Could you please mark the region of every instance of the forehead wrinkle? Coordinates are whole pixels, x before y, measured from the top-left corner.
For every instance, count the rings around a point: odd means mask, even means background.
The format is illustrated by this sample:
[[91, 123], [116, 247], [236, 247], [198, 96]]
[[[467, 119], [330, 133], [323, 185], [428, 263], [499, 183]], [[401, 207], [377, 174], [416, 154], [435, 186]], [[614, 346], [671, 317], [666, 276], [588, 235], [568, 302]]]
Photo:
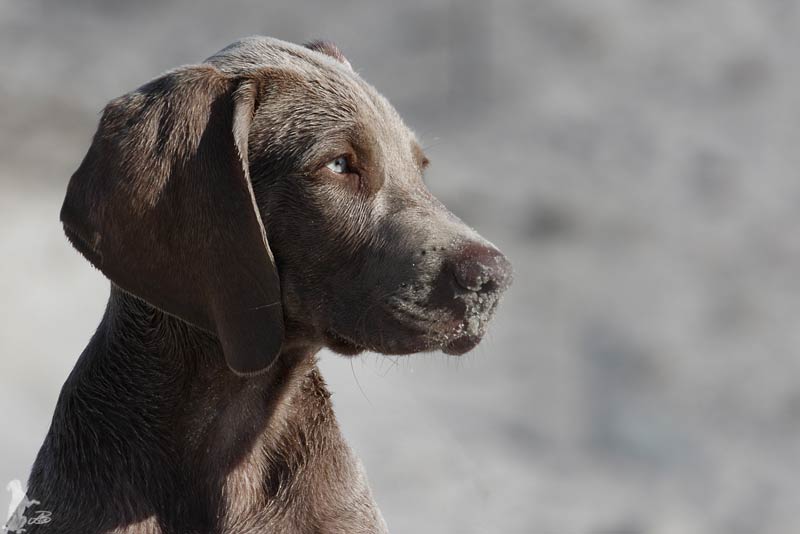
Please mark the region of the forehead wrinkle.
[[[384, 130], [391, 123], [407, 135], [411, 134], [394, 108], [383, 96], [355, 72], [329, 56], [296, 44], [268, 37], [252, 36], [240, 40], [230, 45], [206, 60], [222, 71], [231, 74], [248, 74], [260, 68], [273, 67], [294, 71], [300, 76], [324, 85], [334, 93], [346, 88], [350, 94], [341, 96], [353, 96], [358, 93], [373, 113], [373, 118], [382, 124]], [[338, 86], [329, 82], [336, 80]]]
[[380, 151], [381, 164], [382, 170], [386, 175], [388, 181], [405, 178], [412, 179], [404, 172], [399, 172], [412, 162], [415, 169], [418, 167], [415, 162], [408, 143], [417, 141], [414, 133], [408, 128], [392, 105], [371, 85], [359, 77], [355, 80], [368, 105], [365, 111], [374, 126], [376, 141]]
[[[415, 134], [408, 128], [392, 105], [376, 90], [355, 72], [329, 56], [302, 46], [272, 38], [255, 36], [242, 39], [220, 51], [206, 61], [225, 73], [237, 75], [254, 75], [260, 70], [272, 68], [290, 72], [293, 78], [311, 87], [307, 93], [291, 94], [296, 102], [291, 103], [283, 102], [284, 112], [289, 111], [282, 126], [273, 123], [273, 132], [285, 139], [291, 139], [291, 135], [312, 135], [318, 141], [336, 123], [346, 122], [351, 127], [360, 122], [372, 126], [370, 133], [379, 152], [376, 156], [382, 172], [405, 176], [410, 173], [400, 171], [410, 164], [418, 168], [408, 142], [416, 142]], [[319, 96], [314, 106], [308, 104], [309, 94]], [[287, 130], [298, 128], [302, 131], [292, 133]]]
[[301, 159], [305, 161], [319, 156], [321, 151], [329, 147], [337, 141], [341, 144], [352, 136], [348, 133], [356, 129], [359, 118], [358, 111], [364, 106], [359, 106], [357, 92], [351, 83], [345, 80], [319, 76], [309, 77], [306, 72], [299, 72], [294, 69], [269, 69], [273, 83], [265, 83], [262, 102], [256, 113], [265, 124], [265, 136], [269, 138], [271, 143], [282, 145], [293, 145], [302, 149], [303, 155]]

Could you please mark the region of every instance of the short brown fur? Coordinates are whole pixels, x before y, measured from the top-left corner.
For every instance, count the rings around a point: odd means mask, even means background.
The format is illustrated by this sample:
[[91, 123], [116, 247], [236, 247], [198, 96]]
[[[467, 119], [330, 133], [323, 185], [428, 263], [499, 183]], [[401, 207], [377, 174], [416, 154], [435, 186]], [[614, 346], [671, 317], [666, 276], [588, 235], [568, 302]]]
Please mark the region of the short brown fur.
[[68, 533], [387, 533], [360, 464], [340, 434], [325, 384], [316, 366], [316, 354], [323, 346], [346, 355], [368, 350], [398, 354], [440, 349], [452, 354], [467, 352], [480, 340], [512, 272], [505, 257], [443, 207], [426, 189], [420, 176], [428, 161], [415, 139], [385, 99], [361, 80], [334, 45], [322, 43], [305, 48], [268, 38], [249, 38], [230, 46], [200, 65], [175, 70], [108, 104], [88, 154], [70, 182], [61, 217], [70, 241], [113, 282], [105, 316], [62, 389], [49, 431], [29, 478], [29, 496], [53, 514], [51, 524], [26, 526], [27, 532]]

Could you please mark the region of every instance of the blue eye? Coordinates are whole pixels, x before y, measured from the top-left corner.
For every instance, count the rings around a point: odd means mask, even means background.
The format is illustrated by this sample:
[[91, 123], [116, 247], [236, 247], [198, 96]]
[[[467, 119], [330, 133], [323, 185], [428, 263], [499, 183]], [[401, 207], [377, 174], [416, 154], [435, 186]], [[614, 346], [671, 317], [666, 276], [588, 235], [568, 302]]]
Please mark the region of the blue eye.
[[326, 164], [326, 167], [332, 171], [338, 174], [346, 174], [351, 172], [349, 167], [347, 158], [344, 156], [340, 156]]

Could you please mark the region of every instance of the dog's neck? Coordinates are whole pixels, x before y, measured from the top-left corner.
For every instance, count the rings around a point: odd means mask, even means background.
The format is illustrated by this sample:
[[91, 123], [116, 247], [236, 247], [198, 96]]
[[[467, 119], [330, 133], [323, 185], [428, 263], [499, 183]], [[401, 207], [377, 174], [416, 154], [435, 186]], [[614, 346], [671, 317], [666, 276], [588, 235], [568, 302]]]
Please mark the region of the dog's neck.
[[[319, 498], [324, 508], [311, 513], [325, 515], [357, 505], [368, 509], [377, 525], [382, 523], [358, 463], [339, 433], [327, 390], [315, 364], [316, 348], [298, 345], [283, 351], [268, 372], [256, 377], [238, 377], [228, 369], [217, 338], [163, 312], [113, 286], [104, 319], [63, 388], [52, 426], [39, 459], [55, 458], [56, 465], [43, 467], [39, 461], [31, 476], [30, 495], [45, 504], [54, 493], [81, 488], [81, 510], [89, 503], [108, 514], [109, 503], [124, 503], [116, 513], [116, 528], [153, 520], [182, 529], [224, 532], [235, 523], [237, 529], [247, 525], [281, 527], [288, 508], [301, 505], [313, 510], [312, 497], [328, 489], [343, 499]], [[51, 505], [66, 517], [72, 513], [63, 496]], [[111, 488], [115, 495], [92, 494], [92, 488]]]
[[[220, 343], [216, 337], [157, 309], [113, 286], [104, 321], [106, 350], [94, 354], [94, 362], [100, 371], [115, 370], [118, 376], [114, 381], [119, 393], [126, 391], [140, 399], [129, 404], [133, 407], [153, 406], [156, 411], [168, 416], [173, 430], [185, 425], [174, 437], [183, 456], [191, 461], [195, 470], [205, 463], [204, 469], [226, 471], [242, 463], [256, 445], [270, 445], [256, 442], [269, 430], [283, 428], [296, 416], [296, 410], [291, 410], [293, 400], [310, 386], [321, 399], [314, 407], [320, 415], [334, 423], [326, 388], [316, 370], [314, 356], [318, 348], [299, 346], [283, 351], [271, 368], [260, 376], [238, 377], [227, 367]], [[142, 421], [150, 428], [166, 421]]]

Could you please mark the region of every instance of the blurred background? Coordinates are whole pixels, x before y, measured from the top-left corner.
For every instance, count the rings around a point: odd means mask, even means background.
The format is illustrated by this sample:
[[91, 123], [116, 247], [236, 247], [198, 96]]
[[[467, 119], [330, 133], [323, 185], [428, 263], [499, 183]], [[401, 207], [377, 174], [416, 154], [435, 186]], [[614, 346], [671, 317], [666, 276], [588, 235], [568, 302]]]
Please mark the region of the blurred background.
[[60, 387], [100, 319], [108, 293], [108, 282], [68, 246], [57, 217], [67, 181], [85, 154], [104, 103], [172, 67], [200, 61], [239, 37], [260, 33], [300, 43], [319, 37], [335, 41], [360, 73], [390, 99], [421, 139], [431, 159], [429, 186], [449, 207], [507, 253], [515, 265], [516, 279], [484, 343], [461, 359], [436, 354], [397, 358], [369, 355], [350, 361], [325, 352], [320, 357], [344, 432], [366, 466], [375, 494], [393, 533], [637, 534], [642, 533], [800, 533], [800, 276], [800, 176], [800, 5], [792, 0], [499, 0], [492, 2], [437, 0], [390, 2], [151, 0], [0, 0], [0, 416], [0, 483], [25, 478], [46, 431]]

